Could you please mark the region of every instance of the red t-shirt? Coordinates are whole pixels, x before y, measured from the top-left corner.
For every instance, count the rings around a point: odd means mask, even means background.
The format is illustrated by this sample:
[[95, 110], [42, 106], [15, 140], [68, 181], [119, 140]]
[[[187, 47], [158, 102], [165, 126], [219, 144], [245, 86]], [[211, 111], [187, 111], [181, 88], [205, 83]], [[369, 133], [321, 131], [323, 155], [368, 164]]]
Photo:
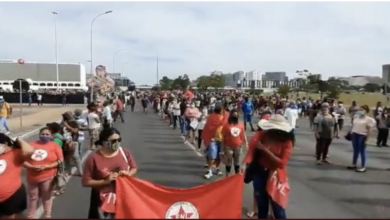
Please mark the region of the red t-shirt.
[[[31, 157], [25, 161], [35, 166], [46, 165], [50, 165], [59, 160], [63, 160], [63, 155], [61, 147], [56, 143], [51, 141], [45, 144], [41, 143], [37, 141], [29, 144], [34, 147], [34, 152]], [[56, 175], [57, 169], [53, 168], [54, 169], [49, 169], [41, 171], [37, 171], [32, 169], [26, 169], [26, 173], [27, 181], [32, 182], [38, 182], [46, 180]]]
[[6, 153], [0, 155], [0, 202], [4, 201], [11, 197], [21, 186], [22, 182], [21, 177], [22, 167], [24, 160], [22, 153], [20, 149], [13, 149]]
[[244, 125], [241, 123], [235, 125], [229, 124], [225, 124], [222, 129], [223, 141], [224, 145], [231, 147], [237, 148], [242, 146], [245, 140], [245, 134]]
[[[101, 180], [106, 178], [112, 172], [118, 172], [121, 170], [126, 170], [130, 166], [131, 169], [136, 169], [137, 167], [136, 163], [131, 154], [127, 149], [123, 149], [125, 155], [128, 162], [127, 164], [122, 154], [118, 151], [117, 155], [108, 158], [101, 154], [100, 151], [96, 151], [90, 154], [87, 159], [84, 166], [84, 170], [82, 179], [83, 183], [87, 183], [90, 179], [97, 180]], [[104, 193], [115, 192], [115, 188], [114, 185], [110, 185], [99, 188], [99, 191]]]
[[[285, 168], [290, 157], [293, 146], [292, 141], [291, 143], [290, 141], [285, 143], [273, 145], [271, 146], [267, 146], [267, 143], [262, 143], [267, 147], [269, 147], [269, 150], [276, 156], [280, 159], [283, 166]], [[250, 140], [248, 145], [249, 148], [247, 153], [243, 161], [247, 164], [251, 163], [254, 155], [255, 147], [256, 149], [256, 144], [262, 140], [263, 132], [259, 131], [254, 134]], [[259, 161], [258, 162], [265, 168], [270, 168], [269, 163], [269, 161], [264, 157], [260, 157]]]
[[116, 104], [117, 110], [120, 111], [124, 109], [123, 102], [119, 99], [117, 99]]

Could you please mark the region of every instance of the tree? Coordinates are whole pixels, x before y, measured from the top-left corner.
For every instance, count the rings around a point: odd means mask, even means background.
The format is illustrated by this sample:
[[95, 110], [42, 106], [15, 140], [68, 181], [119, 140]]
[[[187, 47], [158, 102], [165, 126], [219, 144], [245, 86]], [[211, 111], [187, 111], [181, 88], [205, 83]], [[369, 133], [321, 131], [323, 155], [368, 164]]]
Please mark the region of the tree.
[[206, 90], [208, 89], [209, 86], [210, 88], [210, 83], [209, 76], [201, 76], [197, 78], [196, 83], [197, 81], [196, 86], [199, 88], [197, 89]]
[[328, 97], [334, 99], [338, 99], [340, 94], [340, 90], [337, 86], [333, 85], [332, 84], [329, 88], [329, 90]]
[[163, 76], [161, 80], [160, 78], [159, 84], [160, 82], [160, 86], [162, 90], [168, 90], [172, 89], [172, 86], [173, 80], [167, 77], [168, 76]]
[[363, 87], [366, 92], [376, 92], [380, 90], [381, 89], [379, 85], [370, 83], [366, 83], [368, 84], [364, 85], [364, 87]]
[[173, 80], [172, 84], [172, 88], [179, 88], [183, 90], [187, 89], [190, 84], [191, 83], [189, 78], [187, 74], [182, 75], [184, 76], [180, 76]]
[[223, 88], [225, 85], [225, 79], [222, 75], [212, 74], [209, 76], [210, 86], [216, 88], [214, 89]]
[[290, 87], [287, 85], [282, 85], [278, 87], [278, 89], [277, 93], [281, 95], [282, 96], [287, 96], [290, 91]]

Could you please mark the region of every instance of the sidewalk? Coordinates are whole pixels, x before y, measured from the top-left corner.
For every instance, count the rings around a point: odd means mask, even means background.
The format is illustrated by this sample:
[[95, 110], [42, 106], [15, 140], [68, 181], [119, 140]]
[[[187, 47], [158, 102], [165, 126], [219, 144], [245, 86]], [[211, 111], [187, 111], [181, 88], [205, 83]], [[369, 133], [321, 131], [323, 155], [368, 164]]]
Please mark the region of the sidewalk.
[[60, 115], [66, 111], [73, 111], [78, 108], [83, 109], [79, 106], [65, 106], [67, 107], [47, 108], [42, 108], [37, 112], [30, 114], [26, 115], [22, 115], [22, 126], [20, 126], [20, 117], [12, 117], [8, 120], [7, 124], [10, 129], [12, 137], [20, 136], [22, 135], [27, 136], [32, 133], [45, 126], [46, 123], [58, 121], [63, 117]]

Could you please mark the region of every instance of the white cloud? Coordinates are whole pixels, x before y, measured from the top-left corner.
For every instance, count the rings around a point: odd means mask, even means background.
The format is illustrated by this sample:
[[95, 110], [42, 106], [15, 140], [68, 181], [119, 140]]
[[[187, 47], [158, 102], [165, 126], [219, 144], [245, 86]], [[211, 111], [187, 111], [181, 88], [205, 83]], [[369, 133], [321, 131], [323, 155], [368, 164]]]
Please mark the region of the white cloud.
[[381, 65], [390, 61], [390, 29], [386, 24], [390, 19], [390, 15], [386, 10], [390, 4], [386, 2], [327, 3], [305, 2], [245, 2], [212, 3], [208, 2], [187, 3], [173, 2], [98, 2], [29, 3], [17, 2], [0, 2], [0, 59], [14, 59], [23, 58], [27, 61], [54, 62], [54, 22], [51, 10], [57, 10], [60, 14], [58, 18], [59, 58], [60, 62], [82, 62], [89, 66], [85, 61], [90, 59], [90, 26], [93, 16], [111, 9], [114, 13], [99, 17], [94, 26], [94, 64], [104, 64], [112, 71], [114, 51], [124, 47], [128, 50], [117, 54], [116, 70], [124, 70], [125, 74], [138, 83], [155, 83], [156, 66], [153, 58], [158, 54], [161, 58], [160, 67], [160, 76], [167, 75], [171, 77], [186, 73], [193, 78], [214, 70], [232, 72], [237, 70], [286, 71], [292, 77], [297, 69], [308, 69], [322, 73], [326, 76], [339, 75], [356, 75], [360, 74], [381, 75]]

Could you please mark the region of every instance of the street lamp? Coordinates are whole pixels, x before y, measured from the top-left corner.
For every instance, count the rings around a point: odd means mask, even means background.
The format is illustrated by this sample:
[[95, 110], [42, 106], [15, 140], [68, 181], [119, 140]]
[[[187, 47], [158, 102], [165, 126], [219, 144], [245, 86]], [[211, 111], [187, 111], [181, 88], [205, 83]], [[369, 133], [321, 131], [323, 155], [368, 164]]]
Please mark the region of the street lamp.
[[117, 53], [118, 53], [124, 50], [123, 48], [121, 49], [120, 49], [114, 52], [113, 57], [113, 73], [115, 73], [115, 62]]
[[[93, 25], [96, 19], [101, 16], [107, 14], [114, 12], [111, 10], [109, 11], [107, 11], [98, 15], [92, 20], [91, 24], [91, 28], [90, 30], [91, 34], [90, 38], [91, 36], [90, 43], [91, 43], [90, 48], [90, 53], [91, 69], [91, 73], [93, 76]], [[93, 85], [91, 88], [91, 101], [90, 99], [91, 103], [93, 100]]]
[[57, 16], [60, 14], [56, 11], [52, 11], [51, 13], [53, 14], [55, 27], [55, 51], [56, 67], [56, 75], [57, 87], [57, 91], [59, 88], [59, 74], [58, 57], [58, 49], [57, 32]]

